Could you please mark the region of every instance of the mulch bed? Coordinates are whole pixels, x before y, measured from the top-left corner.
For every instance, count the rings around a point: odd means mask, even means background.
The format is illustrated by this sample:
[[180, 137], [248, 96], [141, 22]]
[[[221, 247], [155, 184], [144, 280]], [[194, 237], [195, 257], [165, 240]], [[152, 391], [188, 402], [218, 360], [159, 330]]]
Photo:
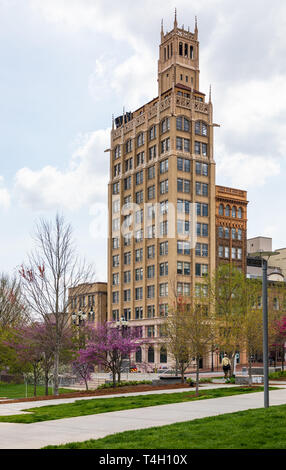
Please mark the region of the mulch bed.
[[152, 391], [161, 390], [178, 389], [185, 388], [190, 389], [190, 384], [178, 384], [160, 385], [156, 386], [148, 385], [137, 385], [133, 386], [117, 387], [113, 389], [105, 389], [94, 391], [86, 391], [74, 392], [63, 394], [57, 396], [53, 395], [45, 396], [40, 396], [27, 398], [4, 400], [0, 400], [0, 404], [11, 403], [29, 402], [47, 400], [53, 400], [61, 398], [73, 398], [90, 397], [110, 395], [117, 394], [137, 392]]

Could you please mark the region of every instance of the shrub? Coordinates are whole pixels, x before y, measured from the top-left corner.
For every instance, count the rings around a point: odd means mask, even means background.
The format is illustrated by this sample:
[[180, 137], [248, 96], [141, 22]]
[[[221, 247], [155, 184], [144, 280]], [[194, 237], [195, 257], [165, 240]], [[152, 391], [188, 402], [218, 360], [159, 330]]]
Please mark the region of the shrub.
[[[115, 387], [133, 386], [133, 385], [152, 384], [152, 381], [145, 380], [143, 381], [121, 381], [120, 383], [116, 383]], [[108, 382], [97, 387], [97, 389], [105, 389], [114, 388], [114, 386], [112, 382]]]

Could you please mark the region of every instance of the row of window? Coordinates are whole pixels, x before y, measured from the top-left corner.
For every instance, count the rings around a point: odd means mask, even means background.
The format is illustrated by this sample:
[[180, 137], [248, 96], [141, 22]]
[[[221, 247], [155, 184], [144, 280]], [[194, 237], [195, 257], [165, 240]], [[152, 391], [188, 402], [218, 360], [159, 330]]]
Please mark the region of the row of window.
[[[177, 178], [177, 191], [185, 193], [190, 194], [191, 190], [191, 182], [189, 179]], [[195, 185], [195, 191], [196, 195], [203, 196], [208, 196], [208, 183], [196, 182]], [[159, 190], [161, 195], [168, 193], [168, 179], [159, 183]], [[135, 202], [138, 204], [143, 203], [143, 189], [135, 193]], [[155, 198], [155, 185], [147, 188], [147, 194], [148, 200]], [[132, 185], [132, 180], [130, 176], [124, 179], [124, 190], [130, 190]], [[138, 185], [143, 183], [143, 173], [139, 172], [136, 175], [135, 183]], [[115, 195], [119, 193], [119, 184], [114, 183], [113, 188], [113, 194]]]
[[221, 238], [230, 239], [230, 235], [233, 240], [237, 240], [242, 241], [243, 233], [242, 229], [240, 229], [225, 227], [219, 226], [218, 230], [218, 234], [219, 238]]
[[[168, 295], [168, 283], [162, 283], [160, 284], [159, 285], [159, 296], [162, 297], [167, 297]], [[136, 287], [134, 291], [135, 293], [135, 300], [143, 300], [143, 287]], [[147, 299], [151, 299], [155, 297], [155, 287], [156, 286], [152, 285], [151, 286], [147, 286]], [[123, 292], [123, 298], [124, 302], [127, 302], [131, 300], [131, 289], [125, 289]], [[116, 291], [112, 292], [112, 303], [114, 304], [119, 303], [119, 291]]]
[[[177, 162], [177, 170], [189, 173], [190, 171], [190, 160], [184, 158], [178, 157]], [[208, 164], [196, 162], [196, 174], [203, 176], [208, 176]], [[169, 167], [168, 163], [168, 159], [167, 159], [160, 162], [159, 169], [160, 175], [168, 172]], [[143, 183], [144, 180], [143, 169], [135, 174], [135, 184], [138, 185]], [[131, 188], [132, 180], [131, 175], [123, 179], [124, 190], [127, 190]], [[155, 178], [155, 165], [147, 168], [147, 176], [148, 180]], [[120, 182], [113, 183], [113, 194], [119, 194], [120, 188], [120, 184]], [[121, 164], [119, 163], [114, 166], [114, 176], [119, 176], [120, 172]], [[133, 159], [132, 158], [126, 161], [128, 164], [126, 168], [132, 169], [133, 162], [132, 164]], [[138, 154], [138, 158], [140, 156], [140, 161], [144, 161], [144, 155]]]
[[[89, 294], [91, 295], [84, 295], [76, 296], [70, 299], [71, 307], [73, 309], [87, 307], [85, 306], [91, 307], [95, 305], [95, 295], [93, 294]], [[87, 299], [87, 304], [86, 302]]]
[[[177, 167], [178, 171], [190, 173], [191, 169], [191, 162], [189, 159], [178, 157], [177, 160]], [[204, 176], [208, 176], [208, 164], [202, 164], [196, 161], [196, 174], [202, 175]], [[169, 163], [167, 158], [159, 163], [159, 173], [162, 174], [168, 172], [169, 167], [168, 163]], [[135, 184], [138, 185], [143, 183], [144, 179], [143, 174], [143, 170], [139, 170], [135, 175]], [[152, 180], [155, 176], [155, 165], [147, 168], [147, 178]], [[131, 188], [131, 176], [124, 179], [124, 190]], [[120, 173], [121, 163], [114, 165], [114, 176], [118, 176]], [[128, 163], [128, 168], [132, 169], [132, 162], [130, 166], [131, 158], [125, 162]]]
[[[219, 246], [219, 251], [218, 251], [220, 259], [221, 258], [225, 258], [229, 259], [230, 257], [230, 248], [227, 246]], [[242, 249], [240, 248], [232, 247], [231, 252], [231, 259], [236, 260], [234, 259], [241, 260], [242, 258]]]
[[225, 205], [221, 204], [219, 206], [219, 215], [222, 216], [224, 215], [228, 217], [239, 218], [241, 219], [243, 214], [243, 211], [241, 207], [237, 208], [238, 207], [234, 206], [232, 208], [228, 205], [224, 206]]
[[[177, 295], [187, 296], [191, 295], [191, 282], [177, 282]], [[208, 265], [202, 264], [196, 264], [196, 268], [195, 273], [196, 277], [200, 277], [208, 275]], [[168, 297], [168, 283], [160, 283], [159, 286], [159, 297]], [[155, 299], [155, 285], [151, 285], [146, 287], [146, 299]], [[143, 300], [143, 287], [135, 287], [134, 292], [135, 294], [134, 301]], [[131, 302], [131, 289], [123, 289], [123, 302]], [[195, 289], [195, 295], [197, 296], [202, 294], [202, 289], [208, 287], [200, 284], [196, 284]], [[119, 291], [112, 291], [112, 303], [115, 304], [119, 303]], [[147, 317], [150, 318], [155, 315], [155, 306], [147, 306]], [[143, 311], [142, 307], [137, 307], [135, 313], [135, 319], [139, 319], [143, 318]], [[131, 316], [131, 309], [128, 309], [127, 321]], [[183, 270], [185, 264], [183, 262]], [[206, 290], [204, 294], [206, 296]]]
[[[186, 132], [190, 132], [191, 128], [191, 124], [190, 120], [183, 116], [176, 117], [176, 130]], [[208, 136], [208, 125], [203, 121], [195, 121], [195, 134], [197, 135]], [[170, 117], [166, 117], [161, 121], [160, 126], [161, 134], [162, 134], [170, 130]], [[147, 133], [149, 141], [151, 141], [157, 138], [157, 126], [153, 125], [148, 131]], [[144, 132], [140, 132], [135, 139], [137, 149], [138, 148], [145, 144], [145, 136]], [[131, 152], [133, 149], [133, 141], [134, 140], [130, 139], [125, 142], [124, 148], [126, 154]], [[121, 145], [117, 145], [114, 150], [114, 158], [115, 160], [121, 157]]]

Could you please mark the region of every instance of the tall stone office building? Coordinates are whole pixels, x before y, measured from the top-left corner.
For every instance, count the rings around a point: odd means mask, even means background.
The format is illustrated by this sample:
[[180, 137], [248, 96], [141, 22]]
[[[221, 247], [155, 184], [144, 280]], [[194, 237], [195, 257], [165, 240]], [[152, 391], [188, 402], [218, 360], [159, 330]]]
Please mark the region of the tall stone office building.
[[[110, 161], [109, 205], [108, 276], [108, 320], [118, 321], [123, 317], [132, 326], [141, 327], [142, 337], [146, 339], [145, 343], [138, 351], [134, 360], [150, 364], [150, 368], [169, 363], [160, 327], [176, 294], [183, 295], [187, 302], [204, 288], [204, 275], [215, 268], [216, 258], [216, 205], [215, 164], [213, 152], [213, 108], [210, 95], [208, 99], [200, 90], [199, 46], [197, 23], [194, 32], [178, 27], [176, 14], [172, 31], [164, 33], [162, 25], [158, 65], [158, 96], [135, 111], [124, 114], [114, 120], [111, 135]], [[196, 243], [187, 236], [194, 228], [197, 236]]]

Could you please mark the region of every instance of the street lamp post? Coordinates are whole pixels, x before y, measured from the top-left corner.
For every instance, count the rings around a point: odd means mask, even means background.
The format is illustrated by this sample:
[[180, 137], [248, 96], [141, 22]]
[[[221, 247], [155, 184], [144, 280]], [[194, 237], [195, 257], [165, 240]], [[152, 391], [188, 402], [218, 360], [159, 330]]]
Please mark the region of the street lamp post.
[[[264, 408], [269, 408], [269, 372], [268, 361], [269, 357], [268, 350], [268, 300], [267, 281], [267, 277], [268, 261], [271, 256], [281, 254], [278, 252], [257, 252], [247, 256], [247, 266], [262, 267], [262, 294], [263, 316], [263, 359], [264, 381]], [[263, 258], [267, 256], [267, 259]]]
[[84, 324], [87, 318], [87, 314], [84, 312], [80, 310], [77, 314], [75, 311], [72, 315], [73, 324], [77, 326]]

